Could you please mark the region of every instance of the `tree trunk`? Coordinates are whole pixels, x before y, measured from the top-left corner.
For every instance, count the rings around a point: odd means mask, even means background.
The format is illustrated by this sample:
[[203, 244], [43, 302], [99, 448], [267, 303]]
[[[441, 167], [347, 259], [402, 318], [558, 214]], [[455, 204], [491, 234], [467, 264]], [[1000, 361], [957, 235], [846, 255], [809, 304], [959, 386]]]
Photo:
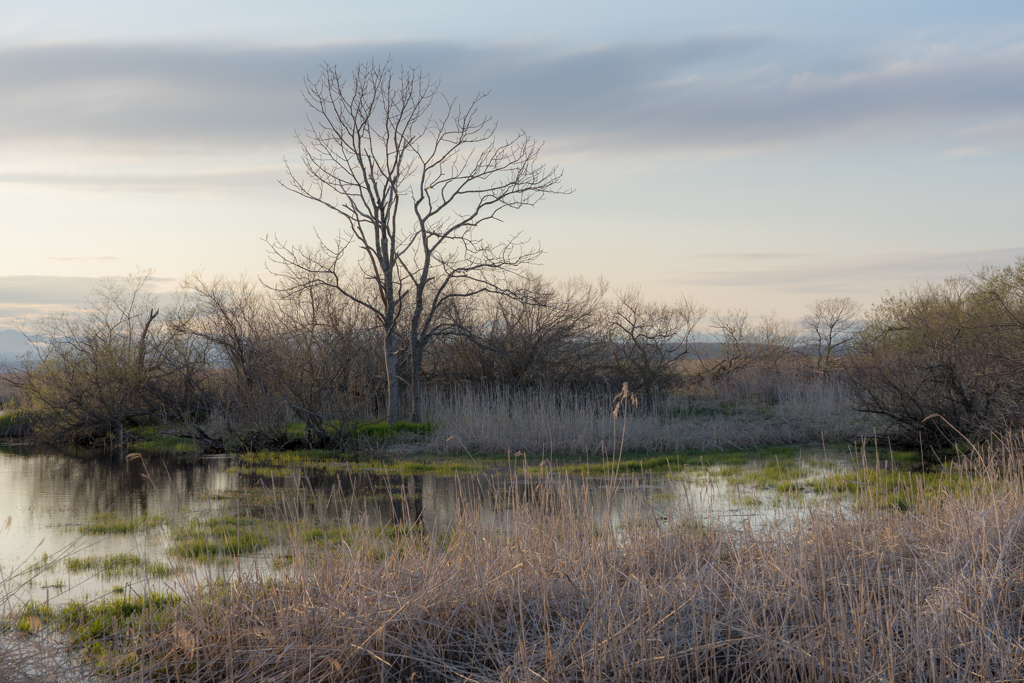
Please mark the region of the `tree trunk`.
[[389, 326], [385, 333], [384, 347], [386, 371], [388, 390], [388, 400], [387, 423], [392, 426], [399, 420], [399, 379], [397, 375], [398, 360], [397, 355], [397, 339], [393, 326]]
[[412, 422], [418, 423], [423, 421], [422, 408], [422, 404], [423, 400], [422, 395], [421, 372], [423, 352], [423, 340], [416, 339], [411, 354], [411, 381], [412, 403]]

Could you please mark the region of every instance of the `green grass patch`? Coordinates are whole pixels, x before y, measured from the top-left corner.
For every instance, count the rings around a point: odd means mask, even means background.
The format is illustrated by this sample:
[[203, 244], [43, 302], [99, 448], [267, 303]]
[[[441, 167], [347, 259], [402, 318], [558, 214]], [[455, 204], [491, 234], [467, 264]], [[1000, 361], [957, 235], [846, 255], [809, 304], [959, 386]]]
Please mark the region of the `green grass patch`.
[[667, 422], [692, 419], [710, 419], [722, 417], [733, 418], [762, 419], [769, 419], [777, 414], [778, 409], [773, 403], [757, 401], [729, 401], [697, 400], [684, 407], [678, 408], [669, 412]]
[[0, 433], [13, 427], [28, 426], [31, 422], [32, 415], [27, 411], [23, 410], [11, 410], [0, 415]]
[[782, 493], [798, 492], [804, 488], [806, 479], [815, 472], [819, 464], [815, 462], [815, 468], [802, 462], [791, 459], [775, 461], [770, 461], [757, 466], [751, 466], [733, 469], [722, 472], [730, 484], [737, 486], [746, 486], [758, 489], [774, 489]]
[[958, 472], [947, 466], [936, 471], [924, 472], [912, 472], [871, 468], [860, 468], [850, 472], [831, 475], [809, 484], [816, 492], [825, 494], [855, 496], [860, 507], [892, 508], [904, 511], [913, 509], [942, 495], [950, 494], [957, 497], [985, 496], [991, 494], [989, 482], [981, 478]]
[[[792, 462], [805, 452], [810, 456], [810, 449], [788, 446], [779, 446], [759, 449], [723, 451], [691, 451], [653, 456], [648, 453], [628, 453], [615, 457], [591, 458], [585, 461], [567, 462], [568, 457], [553, 456], [550, 461], [553, 470], [585, 476], [610, 476], [615, 474], [666, 473], [682, 471], [684, 467], [740, 467], [751, 463]], [[529, 465], [526, 470], [532, 473], [541, 473], [543, 468]]]
[[[812, 461], [820, 458], [821, 448], [790, 446], [775, 446], [756, 449], [740, 449], [724, 451], [687, 451], [673, 454], [627, 453], [620, 456], [596, 456], [562, 455], [484, 454], [436, 456], [430, 454], [398, 456], [391, 458], [362, 458], [354, 454], [329, 451], [269, 451], [241, 454], [237, 465], [230, 468], [237, 473], [279, 479], [300, 474], [302, 470], [332, 473], [370, 473], [401, 476], [424, 475], [449, 476], [512, 469], [531, 474], [541, 474], [553, 471], [583, 476], [604, 476], [650, 473], [667, 474], [680, 472], [687, 468], [734, 467], [740, 468], [753, 464], [793, 463], [802, 458]], [[829, 456], [848, 457], [844, 449], [833, 446], [828, 449]], [[770, 485], [772, 482], [749, 482], [753, 485]]]
[[121, 639], [142, 631], [154, 631], [164, 626], [169, 627], [171, 619], [169, 609], [181, 600], [176, 595], [164, 593], [151, 593], [143, 596], [123, 597], [91, 602], [74, 601], [55, 611], [48, 622], [51, 627], [65, 634], [71, 643], [83, 647], [84, 653], [95, 660], [101, 671], [105, 668], [104, 663], [113, 664], [108, 658], [118, 651]]
[[282, 467], [235, 466], [230, 466], [227, 472], [273, 480], [275, 479], [279, 480], [296, 475], [295, 469]]
[[132, 447], [141, 451], [173, 452], [182, 453], [196, 453], [198, 450], [193, 440], [188, 438], [175, 436], [164, 433], [159, 426], [144, 426], [128, 429], [132, 439]]
[[358, 456], [352, 454], [320, 449], [292, 451], [261, 451], [249, 453], [243, 453], [238, 456], [238, 461], [241, 466], [285, 468], [296, 467], [311, 467], [358, 461]]
[[380, 458], [368, 459], [349, 453], [319, 450], [306, 451], [266, 451], [239, 454], [238, 464], [228, 470], [242, 474], [278, 479], [299, 474], [304, 470], [333, 474], [345, 472], [355, 474], [363, 472], [404, 476], [429, 474], [446, 475], [478, 473], [485, 469], [492, 469], [509, 461], [505, 455], [488, 457], [450, 457], [414, 456], [398, 458]]
[[145, 622], [151, 626], [155, 623], [152, 614], [178, 602], [179, 598], [173, 594], [151, 593], [144, 596], [126, 597], [96, 601], [73, 601], [57, 609], [40, 602], [29, 602], [16, 611], [4, 617], [0, 624], [5, 631], [14, 630], [32, 636], [45, 628], [57, 630], [67, 635], [73, 644], [90, 646], [94, 653], [102, 641], [108, 641], [127, 627]]
[[94, 535], [119, 534], [134, 534], [158, 527], [166, 522], [165, 517], [158, 515], [140, 515], [127, 517], [114, 513], [105, 513], [100, 515], [93, 516], [86, 524], [79, 526], [79, 533]]
[[301, 439], [306, 437], [306, 428], [305, 423], [300, 421], [301, 422], [288, 422], [285, 427], [285, 437], [291, 439]]
[[47, 604], [34, 601], [30, 601], [19, 609], [3, 616], [0, 620], [0, 632], [6, 632], [15, 631], [22, 634], [31, 636], [41, 631], [44, 625], [52, 622], [56, 615], [56, 611]]
[[351, 462], [359, 458], [355, 455], [334, 451], [317, 449], [301, 451], [263, 451], [239, 454], [238, 464], [230, 467], [228, 471], [246, 475], [262, 477], [268, 479], [280, 479], [301, 474], [303, 469], [321, 473], [333, 473], [343, 471], [350, 466]]
[[222, 517], [194, 520], [173, 530], [170, 554], [178, 557], [203, 561], [212, 561], [221, 558], [254, 553], [270, 546], [273, 538], [264, 530], [266, 525], [251, 517]]
[[297, 526], [298, 538], [302, 543], [312, 543], [319, 546], [328, 545], [340, 545], [352, 542], [356, 537], [358, 531], [349, 525], [341, 524], [320, 525], [306, 524]]
[[380, 461], [362, 464], [365, 469], [382, 469], [388, 472], [404, 476], [429, 474], [438, 475], [447, 475], [480, 473], [482, 469], [480, 464], [469, 461], [445, 461], [433, 462], [409, 460], [398, 460], [391, 462]]
[[172, 574], [172, 569], [166, 564], [155, 561], [145, 560], [133, 554], [123, 553], [99, 557], [69, 558], [66, 562], [67, 570], [74, 573], [95, 573], [106, 579], [128, 577], [138, 577], [163, 578]]
[[418, 436], [425, 436], [430, 434], [434, 428], [434, 424], [427, 422], [419, 423], [400, 421], [390, 425], [384, 421], [361, 425], [351, 430], [349, 436], [357, 439], [362, 438], [377, 440], [385, 440], [393, 438], [401, 434], [408, 434]]

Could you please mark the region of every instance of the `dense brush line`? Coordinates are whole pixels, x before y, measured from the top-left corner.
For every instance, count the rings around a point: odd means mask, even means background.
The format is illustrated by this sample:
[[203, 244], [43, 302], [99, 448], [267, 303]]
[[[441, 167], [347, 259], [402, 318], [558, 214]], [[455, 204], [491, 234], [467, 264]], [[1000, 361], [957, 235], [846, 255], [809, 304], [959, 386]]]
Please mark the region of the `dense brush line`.
[[[1024, 426], [1024, 259], [1012, 266], [920, 286], [886, 297], [861, 321], [858, 305], [848, 298], [819, 299], [798, 326], [769, 315], [756, 321], [741, 310], [711, 312], [684, 296], [672, 305], [649, 301], [637, 289], [608, 293], [606, 284], [572, 280], [558, 284], [532, 274], [513, 278], [503, 293], [453, 299], [418, 361], [412, 364], [409, 345], [398, 344], [387, 356], [406, 385], [404, 411], [416, 421], [452, 419], [465, 405], [438, 405], [439, 388], [467, 386], [483, 397], [494, 386], [518, 390], [582, 391], [601, 386], [609, 399], [624, 382], [651, 408], [668, 399], [686, 402], [711, 396], [774, 407], [788, 404], [795, 385], [844, 397], [850, 409], [879, 417], [876, 425], [901, 446], [949, 448], [949, 444]], [[331, 289], [269, 290], [249, 279], [186, 277], [175, 303], [161, 309], [146, 288], [148, 272], [97, 289], [88, 309], [56, 315], [40, 323], [34, 350], [18, 370], [0, 376], [20, 386], [15, 407], [24, 408], [25, 424], [2, 426], [6, 434], [24, 434], [30, 427], [41, 440], [97, 444], [126, 441], [133, 427], [163, 425], [214, 448], [270, 448], [289, 442], [288, 423], [303, 422], [305, 447], [337, 446], [347, 427], [395, 415], [393, 381], [382, 379], [382, 332], [373, 318]], [[801, 417], [738, 427], [734, 437], [699, 435], [715, 428], [711, 424], [675, 425], [659, 437], [647, 436], [636, 449], [754, 445], [776, 437], [782, 442], [858, 436], [835, 425], [825, 409], [820, 428], [810, 428]], [[540, 449], [544, 431], [516, 437], [516, 446], [478, 437], [471, 420], [506, 411], [501, 398], [497, 405], [468, 412], [462, 430], [488, 447]], [[571, 415], [572, 429], [556, 441], [582, 452], [607, 440], [607, 426], [587, 427]], [[433, 388], [435, 400], [425, 399], [422, 387]]]

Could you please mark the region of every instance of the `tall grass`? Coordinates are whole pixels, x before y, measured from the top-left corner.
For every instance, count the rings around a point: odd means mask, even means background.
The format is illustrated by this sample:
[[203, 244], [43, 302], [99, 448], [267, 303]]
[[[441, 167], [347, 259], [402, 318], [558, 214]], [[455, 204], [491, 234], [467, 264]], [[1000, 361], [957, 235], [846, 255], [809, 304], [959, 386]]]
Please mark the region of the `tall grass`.
[[[211, 582], [199, 572], [178, 587], [181, 600], [164, 602], [96, 635], [104, 649], [93, 657], [110, 680], [127, 681], [707, 681], [882, 681], [1022, 680], [1024, 666], [1024, 441], [1017, 437], [977, 457], [974, 464], [950, 477], [957, 485], [922, 496], [909, 513], [868, 500], [863, 504], [780, 511], [778, 518], [730, 526], [713, 519], [659, 517], [643, 504], [642, 482], [622, 481], [603, 488], [556, 475], [524, 479], [467, 497], [450, 528], [438, 529], [404, 525], [382, 535], [378, 529], [353, 529], [334, 542], [309, 543], [293, 534], [292, 563], [282, 574], [244, 573], [234, 582]], [[481, 513], [474, 496], [483, 495], [487, 504]]]
[[613, 417], [611, 408], [614, 392], [582, 391], [567, 389], [517, 389], [505, 387], [468, 387], [431, 394], [426, 413], [435, 425], [428, 447], [434, 452], [451, 452], [466, 449], [479, 452], [511, 451], [601, 454], [624, 449], [629, 452], [668, 452], [684, 450], [712, 450], [850, 439], [872, 432], [864, 417], [852, 409], [847, 389], [841, 382], [824, 379], [804, 381], [793, 378], [749, 380], [741, 388], [713, 388], [698, 395], [664, 399], [653, 405], [642, 403], [628, 415], [629, 427], [623, 440], [621, 416]]

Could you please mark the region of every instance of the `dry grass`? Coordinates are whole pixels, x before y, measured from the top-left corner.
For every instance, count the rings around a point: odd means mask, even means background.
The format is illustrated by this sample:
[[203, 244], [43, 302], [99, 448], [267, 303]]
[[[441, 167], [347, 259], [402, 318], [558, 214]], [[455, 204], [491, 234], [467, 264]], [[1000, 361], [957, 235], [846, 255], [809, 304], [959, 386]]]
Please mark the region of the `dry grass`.
[[482, 514], [468, 504], [448, 530], [400, 527], [385, 540], [369, 531], [326, 546], [296, 543], [294, 561], [284, 576], [250, 573], [231, 583], [211, 583], [200, 573], [178, 588], [182, 599], [100, 634], [107, 653], [99, 658], [111, 680], [126, 681], [851, 681], [1021, 680], [1024, 675], [1024, 454], [1019, 440], [987, 455], [954, 488], [932, 495], [908, 514], [870, 504], [781, 511], [777, 522], [729, 527], [710, 520], [654, 518], [627, 501], [642, 494], [635, 482], [601, 490], [555, 475], [527, 480], [486, 494], [490, 503]]
[[613, 391], [606, 394], [562, 390], [491, 388], [465, 389], [433, 395], [426, 413], [436, 426], [429, 444], [430, 451], [442, 453], [467, 450], [502, 454], [508, 450], [536, 453], [593, 454], [623, 450], [627, 452], [669, 452], [739, 448], [846, 440], [872, 433], [872, 425], [853, 409], [845, 386], [838, 382], [825, 380], [801, 381], [791, 378], [742, 387], [743, 391], [714, 391], [705, 396], [664, 401], [654, 406], [639, 406], [627, 415], [628, 427], [623, 439], [623, 419], [612, 416]]

